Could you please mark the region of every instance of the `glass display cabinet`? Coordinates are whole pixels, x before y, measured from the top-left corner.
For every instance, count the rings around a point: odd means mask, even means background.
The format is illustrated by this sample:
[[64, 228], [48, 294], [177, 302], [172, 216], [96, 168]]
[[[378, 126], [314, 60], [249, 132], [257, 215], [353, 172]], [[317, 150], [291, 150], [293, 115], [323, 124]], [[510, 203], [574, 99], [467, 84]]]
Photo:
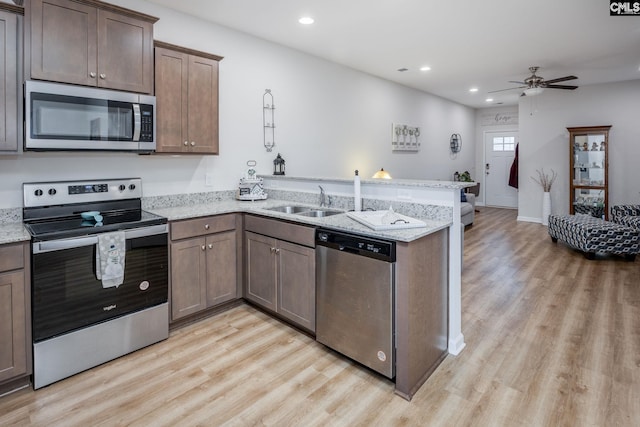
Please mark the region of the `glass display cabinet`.
[[608, 137], [610, 126], [594, 126], [592, 127], [568, 127], [570, 147], [570, 214], [588, 214], [603, 219], [608, 219]]

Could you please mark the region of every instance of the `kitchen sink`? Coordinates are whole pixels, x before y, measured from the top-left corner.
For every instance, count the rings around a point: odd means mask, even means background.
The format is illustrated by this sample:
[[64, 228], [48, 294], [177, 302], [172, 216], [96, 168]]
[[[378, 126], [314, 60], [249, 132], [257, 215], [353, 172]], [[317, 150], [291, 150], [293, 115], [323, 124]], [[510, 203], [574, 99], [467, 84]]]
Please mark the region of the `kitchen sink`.
[[289, 214], [298, 213], [305, 211], [308, 211], [313, 208], [311, 208], [304, 206], [278, 206], [280, 207], [267, 208], [267, 210], [275, 211]]
[[325, 217], [340, 214], [344, 212], [339, 210], [318, 208], [314, 208], [306, 206], [288, 205], [290, 206], [281, 206], [270, 208], [265, 208], [268, 210], [285, 213], [292, 214], [296, 214], [301, 216], [314, 217]]
[[344, 212], [336, 210], [312, 209], [314, 210], [310, 210], [298, 213], [298, 215], [310, 217], [325, 217], [340, 214]]

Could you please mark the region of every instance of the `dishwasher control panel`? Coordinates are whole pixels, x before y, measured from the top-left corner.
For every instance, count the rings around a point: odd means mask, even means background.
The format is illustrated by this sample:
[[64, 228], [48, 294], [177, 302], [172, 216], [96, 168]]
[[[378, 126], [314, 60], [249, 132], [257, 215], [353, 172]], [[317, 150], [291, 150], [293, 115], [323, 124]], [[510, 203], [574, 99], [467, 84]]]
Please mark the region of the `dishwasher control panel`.
[[316, 245], [324, 246], [346, 252], [350, 252], [362, 256], [379, 259], [389, 262], [395, 262], [396, 258], [396, 247], [395, 242], [382, 240], [324, 229], [318, 229], [316, 232]]

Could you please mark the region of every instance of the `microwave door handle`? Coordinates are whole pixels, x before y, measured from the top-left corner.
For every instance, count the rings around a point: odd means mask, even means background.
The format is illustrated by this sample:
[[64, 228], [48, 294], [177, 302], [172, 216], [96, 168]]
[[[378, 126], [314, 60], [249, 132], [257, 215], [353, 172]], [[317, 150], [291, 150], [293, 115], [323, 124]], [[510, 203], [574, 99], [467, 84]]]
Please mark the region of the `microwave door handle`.
[[140, 104], [133, 104], [134, 125], [133, 134], [133, 141], [137, 141], [136, 142], [140, 140], [141, 124], [141, 117]]

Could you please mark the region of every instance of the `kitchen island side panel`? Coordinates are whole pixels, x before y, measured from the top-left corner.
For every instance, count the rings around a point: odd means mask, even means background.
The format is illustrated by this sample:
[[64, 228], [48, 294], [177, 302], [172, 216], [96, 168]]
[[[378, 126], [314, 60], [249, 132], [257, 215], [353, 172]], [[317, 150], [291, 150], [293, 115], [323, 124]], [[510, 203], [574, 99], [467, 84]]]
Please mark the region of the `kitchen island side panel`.
[[396, 283], [396, 327], [396, 393], [409, 401], [420, 387], [437, 367], [447, 354], [448, 328], [448, 229], [444, 229], [408, 243], [398, 242], [397, 246]]

